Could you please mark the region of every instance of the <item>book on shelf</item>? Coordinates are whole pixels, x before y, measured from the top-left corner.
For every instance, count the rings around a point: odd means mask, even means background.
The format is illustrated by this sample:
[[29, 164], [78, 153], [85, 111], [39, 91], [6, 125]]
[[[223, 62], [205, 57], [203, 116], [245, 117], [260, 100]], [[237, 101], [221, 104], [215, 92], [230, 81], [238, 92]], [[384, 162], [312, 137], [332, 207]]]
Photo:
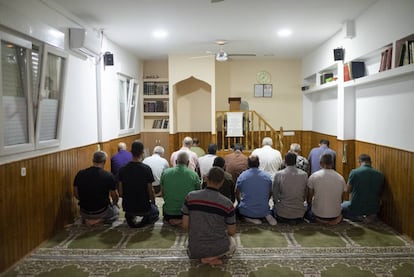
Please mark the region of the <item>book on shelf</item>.
[[344, 65], [344, 82], [351, 80], [350, 75], [351, 77], [350, 72], [349, 65], [350, 64], [346, 63]]
[[345, 63], [344, 66], [344, 80], [345, 82], [350, 80], [359, 78], [365, 76], [365, 63], [362, 61], [352, 61], [348, 63]]
[[168, 110], [169, 104], [168, 106], [168, 101], [163, 101], [159, 100], [157, 101], [144, 101], [144, 112], [168, 112]]
[[400, 56], [399, 57], [399, 66], [407, 65], [409, 64], [413, 64], [414, 62], [414, 41], [412, 40], [406, 40], [401, 46]]
[[165, 119], [154, 119], [152, 127], [154, 129], [167, 129], [168, 127], [169, 119], [167, 118], [163, 118]]
[[385, 49], [385, 50], [381, 52], [381, 58], [379, 72], [391, 69], [392, 67], [392, 46]]
[[389, 49], [388, 47], [387, 57], [386, 70], [388, 70], [392, 68], [392, 47], [390, 47]]
[[168, 95], [169, 93], [169, 89], [168, 82], [156, 83], [158, 82], [144, 82], [143, 89], [144, 95]]
[[406, 53], [407, 49], [406, 51], [406, 47], [405, 42], [403, 45], [402, 43], [401, 50], [399, 60], [399, 66], [403, 66], [404, 65], [404, 61]]
[[164, 119], [162, 128], [165, 129], [169, 128], [168, 127], [169, 119]]

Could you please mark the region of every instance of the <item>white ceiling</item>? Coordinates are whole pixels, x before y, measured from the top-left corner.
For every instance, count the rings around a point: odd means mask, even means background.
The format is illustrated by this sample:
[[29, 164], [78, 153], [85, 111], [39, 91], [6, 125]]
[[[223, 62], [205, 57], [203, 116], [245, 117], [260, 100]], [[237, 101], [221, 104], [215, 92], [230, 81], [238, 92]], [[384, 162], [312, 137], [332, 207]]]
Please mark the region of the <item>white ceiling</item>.
[[[206, 51], [218, 52], [219, 48], [213, 41], [220, 39], [229, 41], [223, 48], [230, 54], [247, 53], [255, 53], [259, 57], [273, 56], [277, 58], [302, 58], [340, 30], [346, 20], [355, 19], [377, 0], [226, 0], [213, 3], [209, 0], [41, 0], [57, 4], [90, 26], [103, 31], [108, 38], [117, 44], [131, 51], [143, 60], [165, 58], [170, 54], [183, 54], [206, 55]], [[163, 40], [154, 39], [151, 34], [156, 29], [165, 29], [169, 35]], [[282, 28], [288, 28], [292, 30], [292, 35], [287, 38], [278, 38], [277, 31]]]

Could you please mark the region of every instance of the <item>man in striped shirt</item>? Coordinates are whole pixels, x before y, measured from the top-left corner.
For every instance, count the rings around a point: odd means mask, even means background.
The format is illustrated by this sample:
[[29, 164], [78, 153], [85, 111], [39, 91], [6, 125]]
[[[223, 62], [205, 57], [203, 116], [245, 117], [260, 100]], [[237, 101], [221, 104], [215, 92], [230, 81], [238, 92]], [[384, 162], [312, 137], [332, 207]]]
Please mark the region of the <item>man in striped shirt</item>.
[[227, 256], [228, 257], [232, 255], [236, 247], [234, 238], [232, 237], [236, 231], [236, 223], [234, 207], [232, 202], [218, 191], [224, 181], [224, 169], [217, 167], [212, 167], [207, 176], [207, 186], [205, 190], [193, 191], [188, 194], [182, 209], [183, 218], [182, 224], [184, 229], [189, 232], [188, 249], [188, 254], [191, 259], [201, 259], [201, 263], [215, 265], [223, 263], [222, 259]]

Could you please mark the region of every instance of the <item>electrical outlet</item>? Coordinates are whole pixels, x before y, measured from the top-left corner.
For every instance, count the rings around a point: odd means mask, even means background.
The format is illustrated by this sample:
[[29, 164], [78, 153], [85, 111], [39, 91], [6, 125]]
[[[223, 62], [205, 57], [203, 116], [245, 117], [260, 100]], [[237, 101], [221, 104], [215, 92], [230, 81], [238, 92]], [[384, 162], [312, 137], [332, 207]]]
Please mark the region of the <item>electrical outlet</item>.
[[26, 176], [26, 169], [27, 168], [23, 167], [21, 169], [21, 176]]

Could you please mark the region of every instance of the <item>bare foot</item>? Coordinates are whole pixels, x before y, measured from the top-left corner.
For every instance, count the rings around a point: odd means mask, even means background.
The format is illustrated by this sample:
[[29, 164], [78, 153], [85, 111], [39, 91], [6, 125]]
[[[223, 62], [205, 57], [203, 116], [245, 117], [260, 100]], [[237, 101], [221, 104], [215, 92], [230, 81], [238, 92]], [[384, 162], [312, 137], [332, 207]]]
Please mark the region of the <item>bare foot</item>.
[[171, 225], [174, 226], [178, 226], [182, 224], [182, 220], [180, 219], [171, 219], [167, 222]]
[[341, 222], [343, 218], [342, 214], [340, 214], [337, 218], [329, 222], [328, 221], [328, 225], [335, 225]]
[[322, 224], [331, 225], [329, 226], [335, 225], [341, 222], [343, 218], [342, 214], [341, 214], [336, 218], [335, 219], [328, 221], [329, 220], [325, 220], [318, 218], [314, 219], [317, 220], [315, 221]]
[[103, 222], [103, 220], [101, 219], [85, 219], [85, 224], [90, 227], [93, 226], [97, 225]]
[[221, 260], [219, 257], [206, 257], [208, 258], [203, 258], [201, 259], [201, 263], [205, 264], [214, 265], [219, 265], [223, 264], [222, 258]]

